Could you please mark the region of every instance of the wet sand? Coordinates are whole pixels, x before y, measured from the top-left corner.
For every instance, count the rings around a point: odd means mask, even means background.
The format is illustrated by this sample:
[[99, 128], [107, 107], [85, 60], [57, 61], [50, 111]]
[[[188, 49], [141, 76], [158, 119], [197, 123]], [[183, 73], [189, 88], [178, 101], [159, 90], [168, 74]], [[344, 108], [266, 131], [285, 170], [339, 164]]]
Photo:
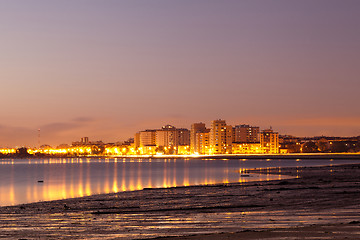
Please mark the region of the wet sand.
[[[168, 239], [360, 239], [360, 165], [350, 165], [322, 167], [286, 168], [269, 170], [271, 174], [280, 174], [292, 176], [292, 179], [264, 182], [256, 182], [160, 189], [146, 189], [141, 191], [127, 192], [48, 202], [44, 202], [0, 208], [0, 239]], [[252, 170], [247, 173], [250, 178], [252, 173], [267, 173], [260, 170]]]

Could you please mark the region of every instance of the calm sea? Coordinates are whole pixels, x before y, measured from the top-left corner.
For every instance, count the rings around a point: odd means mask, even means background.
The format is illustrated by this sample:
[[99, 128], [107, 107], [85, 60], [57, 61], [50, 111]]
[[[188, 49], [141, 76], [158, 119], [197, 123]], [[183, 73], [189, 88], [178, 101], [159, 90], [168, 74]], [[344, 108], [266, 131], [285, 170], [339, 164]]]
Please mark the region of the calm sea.
[[202, 185], [225, 183], [243, 182], [263, 180], [264, 181], [285, 178], [280, 175], [261, 175], [253, 174], [249, 176], [240, 173], [251, 168], [279, 168], [279, 173], [283, 167], [329, 165], [353, 163], [359, 163], [355, 160], [282, 160], [213, 159], [136, 159], [114, 158], [109, 159], [71, 158], [64, 159], [0, 159], [0, 206], [14, 205], [18, 204], [62, 199], [87, 196], [97, 194], [141, 190], [145, 188], [164, 188], [181, 186]]

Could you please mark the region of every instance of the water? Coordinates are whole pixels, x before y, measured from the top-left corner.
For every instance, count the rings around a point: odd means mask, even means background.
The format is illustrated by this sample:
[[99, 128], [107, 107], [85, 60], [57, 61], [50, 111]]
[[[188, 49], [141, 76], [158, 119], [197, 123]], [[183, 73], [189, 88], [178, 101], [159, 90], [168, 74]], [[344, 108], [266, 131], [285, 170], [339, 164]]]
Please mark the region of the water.
[[134, 159], [113, 158], [109, 159], [70, 158], [66, 159], [0, 159], [0, 206], [14, 205], [19, 204], [87, 196], [97, 194], [141, 190], [145, 188], [165, 188], [172, 187], [241, 182], [264, 180], [283, 179], [283, 175], [263, 175], [251, 174], [250, 177], [243, 175], [239, 172], [252, 168], [257, 168], [284, 167], [330, 165], [352, 163], [359, 162], [355, 160], [277, 160], [215, 159]]

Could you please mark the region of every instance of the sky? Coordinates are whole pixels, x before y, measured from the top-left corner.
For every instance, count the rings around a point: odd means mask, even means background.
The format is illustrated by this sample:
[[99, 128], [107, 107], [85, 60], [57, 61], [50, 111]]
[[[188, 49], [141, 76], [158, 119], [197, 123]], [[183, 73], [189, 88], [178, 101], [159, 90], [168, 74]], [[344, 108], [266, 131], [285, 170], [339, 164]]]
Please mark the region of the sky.
[[211, 120], [224, 119], [231, 125], [248, 124], [264, 129], [270, 127], [282, 134], [298, 136], [360, 136], [360, 0], [301, 0], [225, 0], [173, 0], [130, 1], [112, 0], [65, 0], [59, 1], [37, 0], [2, 0], [0, 4], [0, 147], [38, 146], [38, 129], [41, 129], [41, 144], [57, 145], [77, 141], [82, 137], [107, 142], [122, 141], [134, 136], [135, 132], [146, 129], [155, 129], [167, 124], [188, 128], [194, 122], [205, 122], [209, 128]]

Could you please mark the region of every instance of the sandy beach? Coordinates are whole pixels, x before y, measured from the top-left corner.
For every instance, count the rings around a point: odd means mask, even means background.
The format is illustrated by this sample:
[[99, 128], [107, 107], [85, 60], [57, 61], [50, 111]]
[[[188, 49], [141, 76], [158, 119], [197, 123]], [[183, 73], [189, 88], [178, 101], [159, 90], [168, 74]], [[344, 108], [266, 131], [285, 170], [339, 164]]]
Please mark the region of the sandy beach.
[[338, 166], [270, 169], [272, 170], [251, 170], [247, 174], [257, 173], [267, 171], [272, 174], [292, 176], [288, 179], [264, 182], [234, 183], [215, 185], [158, 189], [146, 189], [139, 191], [102, 195], [5, 207], [0, 207], [0, 239], [360, 239], [360, 164]]

